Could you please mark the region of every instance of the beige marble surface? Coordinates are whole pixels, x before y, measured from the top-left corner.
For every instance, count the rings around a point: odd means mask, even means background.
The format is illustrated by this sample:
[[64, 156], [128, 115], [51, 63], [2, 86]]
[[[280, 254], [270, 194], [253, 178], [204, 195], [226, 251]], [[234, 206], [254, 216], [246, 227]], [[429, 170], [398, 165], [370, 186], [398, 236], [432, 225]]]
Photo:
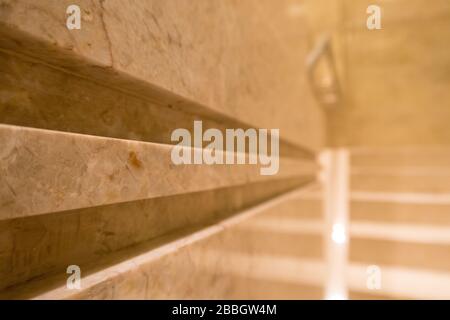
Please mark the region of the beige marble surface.
[[409, 25], [417, 23], [422, 25], [424, 29], [430, 26], [430, 22], [438, 20], [448, 20], [450, 17], [450, 3], [446, 0], [436, 0], [432, 1], [420, 0], [397, 0], [393, 1], [385, 0], [337, 0], [342, 2], [342, 4], [345, 8], [348, 19], [345, 22], [345, 28], [361, 29], [361, 27], [366, 25], [366, 21], [367, 15], [360, 13], [365, 13], [367, 7], [371, 4], [380, 6], [382, 10], [382, 25], [388, 28], [405, 24]]
[[[323, 289], [322, 237], [320, 232], [286, 231], [286, 226], [321, 221], [321, 205], [318, 199], [304, 198], [303, 186], [315, 179], [318, 169], [314, 155], [325, 143], [325, 126], [323, 113], [312, 97], [306, 78], [305, 59], [311, 44], [304, 3], [300, 0], [196, 1], [81, 0], [82, 29], [70, 31], [65, 26], [67, 5], [74, 3], [68, 0], [0, 0], [0, 159], [0, 298], [81, 298], [85, 299], [180, 298], [321, 298]], [[280, 128], [280, 172], [273, 176], [261, 176], [260, 165], [172, 165], [170, 133], [177, 128], [191, 129], [194, 120], [202, 120], [205, 128]], [[65, 290], [66, 267], [73, 264], [82, 266], [83, 291]], [[263, 225], [271, 228], [254, 228]]]
[[[24, 286], [2, 292], [2, 298], [22, 298], [53, 299], [71, 298], [94, 299], [113, 299], [190, 298], [248, 298], [261, 297], [261, 291], [271, 290], [271, 296], [279, 298], [322, 298], [323, 267], [320, 234], [313, 238], [303, 233], [292, 234], [288, 237], [281, 229], [277, 229], [278, 224], [285, 220], [292, 220], [294, 215], [297, 221], [322, 221], [321, 211], [312, 212], [309, 204], [303, 208], [299, 206], [305, 193], [304, 189], [285, 194], [265, 203], [242, 212], [217, 224], [186, 234], [181, 233], [132, 248], [82, 267], [83, 272], [82, 291], [67, 290], [65, 286], [65, 275], [35, 280]], [[241, 233], [240, 228], [252, 227], [255, 219], [274, 219], [279, 222], [273, 226], [273, 234]], [[301, 248], [307, 241], [312, 245], [317, 246], [317, 250], [302, 252]], [[262, 244], [270, 242], [273, 249], [277, 246], [289, 248], [289, 251], [278, 252]], [[301, 253], [295, 253], [296, 247]]]
[[[282, 136], [295, 144], [316, 150], [324, 144], [324, 122], [322, 111], [315, 103], [307, 84], [304, 61], [309, 49], [309, 32], [303, 11], [295, 8], [302, 7], [302, 1], [289, 0], [277, 1], [195, 1], [132, 1], [113, 0], [105, 1], [79, 1], [83, 16], [81, 30], [69, 31], [65, 25], [65, 10], [70, 1], [47, 0], [43, 1], [20, 0], [3, 2], [0, 14], [1, 29], [0, 46], [11, 52], [26, 55], [111, 86], [124, 88], [153, 98], [167, 105], [167, 100], [177, 107], [196, 112], [205, 109], [260, 127], [276, 127], [282, 130]], [[126, 84], [126, 80], [131, 78], [134, 82]]]
[[372, 298], [379, 296], [419, 299], [449, 299], [450, 265], [450, 231], [449, 227], [450, 221], [449, 148], [444, 146], [438, 147], [385, 147], [359, 147], [352, 150], [351, 190], [352, 198], [350, 209], [349, 276], [348, 281], [349, 287], [356, 291], [370, 293], [364, 286], [355, 285], [355, 279], [365, 278], [366, 265], [378, 265], [382, 273], [382, 282], [381, 287]]
[[1, 161], [0, 166], [0, 215], [1, 219], [7, 219], [121, 202], [151, 198], [226, 187], [253, 182], [274, 180], [292, 177], [313, 177], [318, 166], [312, 161], [280, 159], [280, 171], [272, 176], [260, 175], [260, 165], [174, 165], [171, 160], [172, 146], [167, 145], [75, 134], [5, 125], [0, 125], [0, 144], [4, 146], [0, 152]]
[[[0, 52], [0, 123], [21, 126], [54, 130], [133, 140], [170, 144], [174, 144], [170, 138], [173, 131], [178, 128], [185, 128], [192, 133], [194, 120], [202, 120], [203, 129], [215, 128], [225, 134], [226, 128], [240, 128], [247, 129], [250, 125], [227, 117], [219, 117], [211, 112], [188, 112], [181, 110], [173, 105], [166, 106], [140, 95], [133, 94], [127, 91], [112, 88], [100, 83], [96, 83], [88, 79], [72, 75], [39, 63], [19, 59], [13, 55]], [[281, 156], [302, 157], [311, 157], [312, 153], [304, 148], [298, 147], [282, 139], [280, 143], [280, 152]]]
[[369, 169], [351, 175], [351, 183], [353, 190], [358, 191], [390, 192], [407, 193], [425, 193], [450, 197], [450, 170], [442, 173], [426, 173], [411, 172], [403, 173], [399, 170], [390, 170], [390, 172], [384, 172], [378, 173], [373, 170]]
[[[130, 246], [162, 236], [175, 230], [186, 229], [203, 226], [213, 221], [231, 216], [238, 211], [259, 203], [304, 184], [306, 182], [301, 178], [247, 184], [246, 185], [144, 200], [87, 208], [0, 221], [0, 288], [19, 284], [36, 277], [64, 271], [68, 265], [88, 263]], [[305, 211], [317, 214], [320, 210], [314, 203], [301, 206]], [[302, 205], [302, 201], [297, 201], [298, 206]], [[297, 213], [290, 209], [291, 214]], [[283, 210], [288, 209], [284, 205]]]
[[[418, 269], [426, 271], [439, 271], [444, 272], [448, 275], [450, 268], [449, 244], [429, 244], [417, 242], [397, 241], [392, 241], [379, 239], [375, 239], [368, 237], [352, 237], [351, 241], [349, 261], [365, 264], [372, 264], [401, 267], [414, 269]], [[421, 292], [417, 289], [417, 293]]]
[[431, 146], [421, 147], [381, 147], [375, 148], [368, 147], [351, 148], [351, 162], [356, 168], [363, 167], [368, 168], [372, 167], [377, 168], [385, 168], [400, 169], [403, 167], [417, 167], [418, 171], [428, 167], [435, 168], [447, 169], [450, 162], [450, 149], [445, 146], [439, 146], [435, 147]]
[[352, 219], [363, 221], [383, 222], [387, 222], [395, 224], [403, 224], [406, 220], [409, 224], [427, 226], [427, 225], [444, 226], [450, 226], [450, 205], [446, 204], [415, 203], [401, 202], [402, 201], [395, 202], [383, 201], [375, 202], [360, 200], [358, 201], [354, 200], [351, 204]]

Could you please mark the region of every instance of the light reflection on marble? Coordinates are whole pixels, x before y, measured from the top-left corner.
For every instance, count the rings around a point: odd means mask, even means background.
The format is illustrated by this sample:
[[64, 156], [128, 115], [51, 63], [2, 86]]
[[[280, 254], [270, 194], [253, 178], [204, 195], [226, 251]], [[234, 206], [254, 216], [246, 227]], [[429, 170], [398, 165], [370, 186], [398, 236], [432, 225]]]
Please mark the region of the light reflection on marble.
[[318, 168], [314, 162], [288, 159], [280, 159], [280, 171], [272, 176], [260, 175], [260, 164], [224, 165], [173, 165], [170, 154], [173, 146], [167, 145], [141, 142], [25, 128], [5, 125], [0, 125], [0, 143], [3, 147], [0, 151], [0, 218], [5, 219], [79, 208], [158, 197], [256, 182], [299, 176], [313, 176]]

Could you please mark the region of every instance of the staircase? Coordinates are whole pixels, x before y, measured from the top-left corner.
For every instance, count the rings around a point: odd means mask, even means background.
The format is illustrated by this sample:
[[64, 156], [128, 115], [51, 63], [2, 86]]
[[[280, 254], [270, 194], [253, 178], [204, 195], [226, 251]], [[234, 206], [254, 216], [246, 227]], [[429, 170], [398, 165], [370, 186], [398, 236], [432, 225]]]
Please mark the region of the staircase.
[[[0, 299], [162, 299], [291, 298], [320, 299], [323, 295], [322, 201], [308, 195], [319, 187], [315, 177], [320, 169], [314, 157], [324, 140], [323, 115], [308, 88], [304, 62], [309, 49], [304, 18], [285, 20], [285, 7], [271, 3], [225, 2], [213, 5], [209, 0], [195, 2], [140, 1], [130, 4], [121, 0], [81, 2], [82, 25], [80, 30], [68, 30], [65, 25], [67, 5], [64, 1], [6, 2], [0, 8]], [[194, 121], [202, 121], [204, 130], [212, 128], [224, 133], [226, 129], [280, 128], [280, 171], [274, 176], [260, 174], [261, 165], [176, 165], [170, 160], [174, 145], [170, 133], [183, 127], [192, 134]], [[69, 287], [73, 266], [81, 271], [80, 288]], [[304, 223], [312, 228], [299, 229]], [[285, 42], [284, 37], [297, 40]]]
[[[367, 1], [272, 1], [139, 1], [107, 0], [80, 1], [82, 26], [78, 31], [66, 28], [67, 1], [0, 1], [0, 299], [312, 299], [335, 298], [366, 299], [450, 299], [450, 149], [443, 147], [417, 147], [351, 148], [347, 170], [336, 170], [331, 180], [316, 179], [322, 170], [316, 158], [325, 147], [327, 135], [336, 146], [397, 143], [412, 140], [430, 144], [436, 141], [448, 142], [447, 107], [448, 80], [443, 71], [448, 62], [440, 31], [447, 30], [446, 5], [417, 2], [406, 17], [403, 8], [411, 4], [407, 1], [383, 2], [391, 17], [383, 25], [389, 32], [365, 30]], [[181, 127], [193, 134], [193, 121], [202, 121], [204, 130], [280, 128], [280, 172], [270, 177], [260, 174], [261, 165], [174, 165], [170, 156], [175, 144], [170, 134]], [[311, 89], [316, 62], [332, 53], [337, 67], [329, 68], [333, 77], [327, 112], [318, 102]], [[327, 195], [337, 179], [351, 182], [335, 198], [340, 206], [330, 206]], [[310, 55], [316, 33], [329, 32], [332, 39]], [[338, 240], [332, 238], [330, 220], [334, 213], [343, 219]], [[80, 288], [70, 286], [73, 266], [80, 269]], [[415, 22], [423, 11], [429, 29]], [[433, 110], [428, 108], [438, 97], [442, 97]], [[399, 28], [405, 16], [410, 23]], [[198, 153], [200, 148], [190, 148], [189, 153]], [[364, 126], [361, 136], [354, 132]]]
[[[243, 211], [225, 220], [199, 228], [187, 229], [94, 259], [81, 266], [83, 275], [80, 290], [69, 290], [66, 285], [67, 275], [63, 272], [43, 275], [32, 280], [5, 290], [0, 297], [8, 299], [201, 299], [255, 299], [259, 298], [286, 299], [318, 299], [322, 297], [323, 285], [322, 281], [323, 271], [321, 232], [315, 228], [299, 233], [295, 226], [305, 223], [320, 225], [321, 210], [319, 201], [309, 199], [308, 192], [316, 186], [312, 185], [305, 189], [295, 190], [267, 202]], [[122, 230], [115, 235], [111, 235], [111, 239], [126, 231]], [[50, 246], [59, 246], [57, 242], [46, 244]], [[188, 207], [182, 212], [188, 212]], [[28, 266], [27, 270], [35, 268]]]
[[[350, 239], [349, 250], [348, 283], [350, 291], [350, 298], [356, 299], [363, 298], [373, 299], [382, 298], [411, 299], [448, 299], [450, 295], [450, 149], [443, 147], [405, 147], [395, 148], [356, 148], [351, 151]], [[369, 274], [367, 268], [370, 264], [380, 267], [381, 283], [380, 289], [369, 289], [366, 284]]]

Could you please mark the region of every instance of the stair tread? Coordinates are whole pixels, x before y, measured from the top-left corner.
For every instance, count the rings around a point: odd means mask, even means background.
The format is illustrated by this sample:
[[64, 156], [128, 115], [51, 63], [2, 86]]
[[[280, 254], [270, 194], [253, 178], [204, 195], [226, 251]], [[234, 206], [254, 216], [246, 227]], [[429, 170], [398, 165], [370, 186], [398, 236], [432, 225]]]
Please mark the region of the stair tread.
[[446, 146], [440, 146], [430, 147], [422, 146], [398, 147], [371, 147], [351, 148], [351, 159], [352, 167], [370, 167], [381, 168], [379, 167], [389, 168], [389, 170], [396, 169], [403, 167], [413, 166], [418, 167], [431, 167], [438, 166], [448, 168], [450, 161], [450, 149]]
[[408, 175], [392, 173], [388, 174], [374, 174], [370, 173], [360, 174], [360, 173], [351, 175], [350, 187], [352, 191], [366, 191], [391, 192], [416, 193], [423, 193], [450, 194], [450, 175], [444, 172], [439, 175], [416, 175], [410, 174]]
[[447, 299], [450, 295], [450, 272], [439, 272], [434, 270], [430, 270], [417, 268], [408, 268], [392, 266], [379, 265], [381, 272], [381, 290], [371, 290], [367, 288], [367, 279], [368, 275], [367, 270], [368, 264], [363, 264], [351, 263], [348, 267], [348, 278], [349, 289], [354, 291], [380, 295], [387, 296], [391, 298], [408, 299]]
[[441, 204], [450, 205], [450, 193], [442, 193], [438, 194], [429, 192], [390, 192], [367, 190], [362, 190], [356, 191], [352, 190], [350, 194], [351, 201], [381, 202], [393, 202], [400, 203], [423, 204]]
[[[293, 177], [302, 177], [313, 181], [317, 165], [312, 161], [281, 158], [278, 175], [260, 175], [260, 165], [174, 165], [170, 159], [173, 146], [168, 145], [117, 139], [5, 125], [0, 125], [0, 137], [2, 165], [0, 169], [0, 219], [8, 219], [101, 205], [214, 189], [254, 182]], [[197, 152], [202, 152], [198, 149], [188, 149]]]
[[350, 217], [351, 221], [366, 221], [392, 223], [399, 224], [405, 223], [428, 226], [429, 225], [450, 225], [450, 204], [411, 203], [403, 202], [397, 202], [381, 201], [377, 202], [371, 201], [351, 200], [350, 205]]
[[435, 244], [443, 244], [450, 245], [450, 227], [430, 226], [422, 226], [415, 224], [411, 224], [403, 223], [399, 224], [364, 221], [350, 221], [350, 233], [353, 238], [366, 238], [405, 242]]
[[[66, 274], [59, 274], [34, 280], [28, 283], [7, 289], [0, 296], [6, 298], [60, 299], [67, 298], [139, 298], [160, 297], [166, 294], [171, 297], [177, 294], [176, 288], [170, 294], [164, 290], [152, 291], [149, 297], [149, 289], [141, 287], [151, 278], [156, 281], [151, 281], [154, 286], [170, 280], [171, 286], [184, 281], [184, 276], [189, 277], [190, 281], [197, 275], [201, 281], [211, 281], [212, 277], [216, 280], [216, 285], [223, 285], [217, 282], [218, 273], [222, 276], [230, 275], [225, 271], [235, 270], [231, 275], [240, 276], [263, 275], [268, 267], [262, 264], [255, 263], [247, 250], [255, 251], [251, 234], [248, 240], [236, 237], [237, 225], [244, 223], [250, 223], [254, 218], [287, 201], [294, 199], [302, 194], [304, 187], [277, 197], [224, 220], [216, 224], [193, 230], [185, 230], [117, 252], [86, 266], [80, 266], [85, 271], [82, 278], [82, 291], [68, 290], [65, 285]], [[290, 277], [298, 277], [296, 257], [287, 257], [275, 256], [262, 252], [257, 255], [264, 261], [286, 269], [287, 273], [279, 278], [272, 276], [272, 281], [289, 283]], [[225, 255], [228, 248], [222, 244], [236, 241], [244, 246], [243, 252], [236, 252], [232, 251]], [[318, 259], [309, 259], [305, 258], [304, 270], [315, 270]], [[179, 291], [180, 296], [195, 294], [187, 287], [183, 287], [183, 293]], [[298, 285], [303, 285], [301, 276], [298, 281]], [[251, 274], [237, 274], [245, 270]], [[223, 288], [216, 292], [225, 294]], [[167, 273], [176, 271], [176, 275]], [[207, 270], [213, 273], [208, 276]], [[184, 269], [184, 273], [176, 268]], [[313, 263], [305, 263], [311, 260]]]

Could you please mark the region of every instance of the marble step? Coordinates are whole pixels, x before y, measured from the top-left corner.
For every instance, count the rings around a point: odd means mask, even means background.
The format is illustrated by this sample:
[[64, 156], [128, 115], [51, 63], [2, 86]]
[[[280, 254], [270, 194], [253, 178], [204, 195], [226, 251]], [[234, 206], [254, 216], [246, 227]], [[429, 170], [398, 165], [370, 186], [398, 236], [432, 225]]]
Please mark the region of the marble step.
[[[350, 205], [350, 219], [354, 222], [361, 221], [381, 223], [403, 224], [401, 223], [415, 224], [424, 226], [429, 225], [441, 225], [450, 226], [450, 195], [448, 204], [443, 203], [423, 202], [418, 201], [428, 195], [414, 194], [410, 196], [411, 201], [404, 196], [402, 200], [399, 194], [384, 194], [387, 196], [383, 199], [383, 194], [371, 193], [372, 197], [360, 198], [351, 200]], [[434, 195], [430, 194], [428, 198], [432, 199]]]
[[350, 292], [349, 295], [350, 299], [442, 299], [447, 300], [450, 296], [450, 272], [444, 271], [429, 270], [425, 268], [411, 268], [400, 266], [379, 265], [381, 273], [381, 289], [369, 289], [367, 283], [368, 279], [367, 264], [355, 263], [351, 263], [348, 267], [348, 274], [347, 279]]
[[[283, 288], [291, 288], [286, 292], [286, 296], [292, 296], [295, 292], [295, 288], [309, 287], [313, 288], [311, 297], [315, 297], [320, 290], [320, 275], [311, 277], [309, 272], [299, 274], [297, 266], [302, 266], [306, 270], [314, 270], [320, 262], [320, 255], [303, 258], [294, 252], [281, 254], [275, 250], [275, 244], [270, 251], [259, 244], [267, 234], [249, 233], [241, 232], [246, 225], [251, 225], [255, 219], [269, 215], [272, 220], [276, 216], [283, 217], [283, 209], [291, 200], [293, 207], [305, 191], [303, 188], [282, 195], [260, 205], [253, 207], [223, 221], [194, 231], [185, 230], [141, 244], [105, 257], [87, 265], [81, 265], [82, 275], [82, 291], [68, 290], [65, 285], [67, 276], [64, 272], [32, 281], [28, 283], [4, 290], [1, 296], [5, 298], [36, 298], [49, 299], [72, 298], [184, 298], [227, 298], [248, 292], [250, 298], [255, 282], [260, 286], [278, 286], [280, 293]], [[275, 232], [269, 238], [280, 247], [286, 246], [286, 240], [295, 248], [292, 237], [288, 239]], [[316, 278], [314, 283], [308, 282], [309, 278]], [[235, 284], [239, 284], [240, 292], [236, 291]], [[301, 239], [302, 235], [297, 233], [296, 238]], [[303, 211], [299, 211], [299, 220]], [[241, 282], [244, 277], [246, 282]], [[245, 289], [245, 283], [249, 286]]]
[[352, 222], [350, 224], [350, 233], [349, 258], [351, 262], [355, 262], [378, 265], [384, 265], [446, 271], [450, 270], [450, 228], [447, 226], [425, 226], [414, 224], [398, 224], [366, 222]]
[[[322, 300], [324, 295], [324, 290], [321, 285], [313, 284], [310, 285], [302, 283], [286, 281], [285, 282], [273, 280], [242, 278], [233, 277], [235, 284], [230, 289], [227, 295], [227, 298], [240, 300], [244, 299], [271, 300], [285, 299], [290, 300]], [[302, 270], [300, 265], [299, 265], [297, 269]]]
[[[47, 65], [29, 61], [5, 53], [0, 50], [0, 88], [0, 123], [21, 126], [123, 139], [169, 144], [177, 144], [171, 140], [172, 131], [182, 127], [194, 135], [194, 121], [202, 120], [202, 131], [213, 128], [222, 132], [225, 137], [226, 128], [238, 128], [247, 129], [251, 126], [247, 123], [222, 115], [195, 109], [188, 112], [170, 104], [166, 105], [146, 96], [133, 94], [120, 88], [115, 88], [53, 68]], [[313, 155], [302, 148], [286, 141], [282, 132], [280, 138], [280, 156], [307, 157], [312, 159]], [[209, 142], [204, 142], [205, 147]]]
[[[311, 220], [295, 219], [290, 219], [296, 222], [287, 227], [288, 221], [281, 222], [277, 219], [262, 219], [254, 218], [251, 223], [236, 226], [234, 232], [237, 238], [246, 239], [246, 243], [251, 243], [251, 247], [257, 252], [265, 255], [268, 257], [284, 256], [291, 257], [298, 257], [321, 260], [323, 256], [323, 235], [321, 229], [297, 228], [300, 225], [312, 225]], [[233, 252], [241, 252], [242, 250], [240, 243], [230, 243], [229, 245], [224, 244], [223, 249]], [[323, 220], [313, 221], [312, 223], [323, 225]]]
[[[445, 0], [437, 0], [432, 2], [414, 1], [403, 0], [393, 1], [389, 1], [385, 3], [381, 3], [382, 1], [371, 2], [371, 0], [359, 0], [347, 9], [346, 14], [345, 28], [362, 32], [361, 25], [365, 26], [366, 21], [366, 17], [360, 15], [359, 12], [367, 10], [367, 7], [374, 4], [383, 5], [382, 9], [386, 12], [383, 16], [383, 23], [386, 28], [393, 29], [399, 25], [399, 23], [406, 24], [412, 23], [418, 19], [422, 22], [443, 20], [448, 21], [447, 19], [450, 15], [450, 4]], [[378, 50], [373, 53], [377, 60], [366, 61], [366, 63], [373, 63], [375, 68], [378, 64], [384, 65], [385, 64], [391, 65], [400, 58], [393, 54], [399, 50], [399, 45], [389, 45], [383, 50]], [[407, 51], [414, 57], [408, 57], [408, 61], [418, 61], [414, 58], [416, 55], [419, 60], [422, 52], [418, 47], [411, 51]], [[371, 52], [371, 46], [364, 48], [358, 46], [357, 50], [361, 53], [360, 58], [364, 59], [364, 53]], [[405, 10], [405, 5], [408, 5], [408, 10]], [[400, 45], [400, 41], [395, 43]], [[382, 47], [376, 46], [379, 49]]]
[[361, 191], [390, 193], [388, 192], [437, 194], [450, 197], [450, 149], [442, 147], [404, 148], [367, 148], [353, 149], [351, 152], [351, 187], [352, 191]]
[[[68, 74], [89, 79], [97, 83], [157, 101], [164, 108], [174, 108], [203, 115], [212, 114], [217, 120], [226, 117], [240, 120], [252, 127], [281, 128], [285, 139], [307, 149], [318, 150], [324, 142], [324, 116], [307, 87], [306, 66], [304, 61], [309, 51], [309, 38], [306, 18], [286, 19], [285, 8], [270, 2], [259, 4], [256, 10], [253, 4], [240, 2], [214, 6], [207, 0], [202, 0], [195, 6], [173, 2], [138, 2], [128, 5], [119, 0], [80, 2], [82, 25], [80, 30], [68, 30], [66, 24], [67, 2], [42, 1], [31, 7], [25, 2], [5, 3], [0, 16], [0, 51], [62, 70]], [[192, 22], [192, 16], [204, 18]], [[260, 23], [270, 19], [270, 25]], [[33, 15], [31, 20], [24, 11]]]
[[[394, 300], [395, 298], [379, 292], [379, 290], [366, 290], [370, 292], [359, 291], [355, 289], [354, 291], [353, 289], [348, 291], [348, 299], [351, 300]], [[400, 299], [406, 299], [404, 298], [397, 298]]]
[[[351, 166], [350, 232], [348, 281], [351, 299], [447, 299], [450, 295], [450, 227], [450, 150], [442, 147], [408, 148], [361, 148], [351, 151]], [[376, 265], [381, 269], [382, 282], [380, 290], [368, 289], [367, 284], [368, 275], [367, 266]]]
[[[79, 264], [95, 260], [129, 246], [153, 239], [176, 230], [201, 226], [219, 219], [227, 218], [239, 211], [301, 186], [302, 182], [294, 178], [276, 181], [255, 183], [239, 186], [129, 202], [72, 210], [51, 214], [37, 215], [18, 219], [0, 220], [0, 288], [22, 283], [29, 279], [64, 270], [69, 265], [75, 263]], [[310, 213], [311, 205], [307, 202], [303, 206], [301, 200], [295, 200], [299, 211]], [[286, 213], [293, 213], [292, 205], [285, 204]]]
[[[320, 248], [320, 236], [313, 239], [300, 231], [295, 235], [289, 232], [286, 238], [284, 228], [272, 228], [269, 238], [267, 233], [247, 232], [255, 220], [292, 220], [294, 212], [298, 210], [297, 219], [302, 220], [313, 213], [304, 211], [297, 205], [305, 192], [304, 187], [282, 195], [214, 224], [198, 229], [184, 229], [106, 256], [93, 262], [80, 265], [82, 272], [82, 290], [68, 290], [65, 285], [67, 275], [62, 272], [47, 276], [4, 290], [0, 296], [7, 299], [18, 298], [54, 299], [70, 298], [95, 299], [109, 298], [114, 299], [137, 298], [141, 299], [164, 298], [248, 298], [261, 297], [261, 292], [256, 292], [256, 288], [278, 288], [281, 297], [305, 297], [316, 298], [322, 291], [322, 272], [317, 272], [317, 268], [323, 268], [320, 251], [307, 255], [308, 250], [302, 251], [302, 239], [307, 239], [312, 247]], [[281, 253], [275, 248], [294, 247]], [[305, 252], [305, 257], [301, 257], [301, 252]], [[283, 219], [284, 211], [288, 215]], [[311, 290], [310, 295], [305, 290]]]
[[420, 172], [416, 170], [400, 170], [392, 169], [380, 171], [371, 168], [369, 169], [352, 169], [350, 181], [351, 191], [389, 192], [410, 193], [434, 193], [450, 197], [450, 170], [442, 170], [424, 171]]
[[[296, 177], [305, 181], [313, 180], [318, 167], [314, 161], [285, 158], [281, 158], [279, 172], [275, 175], [261, 175], [261, 165], [174, 165], [171, 160], [171, 153], [173, 146], [168, 145], [93, 136], [4, 125], [0, 125], [0, 145], [4, 146], [0, 152], [0, 219], [9, 219], [74, 209], [188, 193], [241, 185], [247, 183], [276, 180]], [[200, 153], [201, 149], [186, 149], [195, 153]]]
[[404, 204], [417, 205], [450, 205], [450, 194], [422, 193], [416, 193], [394, 192], [382, 192], [360, 191], [352, 191], [350, 194], [350, 200], [355, 201], [373, 203], [389, 203]]
[[438, 147], [407, 147], [375, 148], [355, 148], [351, 149], [351, 157], [350, 159], [352, 167], [357, 168], [369, 168], [390, 169], [413, 168], [418, 171], [436, 168], [437, 169], [442, 168], [448, 170], [450, 163], [450, 151], [448, 147], [442, 146]]
[[[220, 273], [240, 279], [246, 279], [251, 281], [251, 286], [256, 285], [257, 287], [246, 288], [239, 284], [233, 286], [232, 295], [225, 297], [235, 299], [241, 297], [248, 299], [253, 299], [273, 296], [276, 299], [323, 299], [324, 295], [324, 283], [326, 267], [322, 259], [305, 257], [300, 254], [294, 255], [271, 255], [263, 254], [257, 251], [250, 256], [228, 251], [220, 251], [221, 254], [226, 256], [231, 263], [222, 267]], [[212, 266], [209, 262], [202, 264], [198, 268], [209, 271]], [[275, 292], [269, 292], [274, 286], [265, 286], [269, 283], [276, 283], [278, 287]], [[280, 289], [287, 290], [282, 292]], [[262, 292], [256, 292], [262, 289]]]

